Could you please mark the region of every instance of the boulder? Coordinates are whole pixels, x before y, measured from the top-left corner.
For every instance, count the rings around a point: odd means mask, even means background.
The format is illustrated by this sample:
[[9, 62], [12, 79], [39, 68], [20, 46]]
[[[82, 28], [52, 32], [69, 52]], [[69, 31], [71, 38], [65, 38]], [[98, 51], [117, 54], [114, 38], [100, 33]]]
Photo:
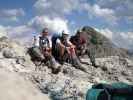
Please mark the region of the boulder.
[[14, 58], [16, 56], [14, 51], [13, 50], [8, 48], [4, 48], [3, 51], [3, 56], [6, 58]]

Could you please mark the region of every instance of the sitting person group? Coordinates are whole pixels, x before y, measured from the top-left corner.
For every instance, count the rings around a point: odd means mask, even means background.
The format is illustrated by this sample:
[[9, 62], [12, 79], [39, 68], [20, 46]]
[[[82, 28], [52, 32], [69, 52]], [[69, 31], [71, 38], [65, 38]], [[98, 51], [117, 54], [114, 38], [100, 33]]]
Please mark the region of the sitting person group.
[[[86, 71], [86, 70], [82, 65], [79, 59], [79, 55], [80, 56], [84, 55], [86, 48], [86, 41], [84, 37], [82, 35], [82, 31], [80, 30], [77, 31], [76, 35], [71, 37], [69, 41], [69, 33], [64, 31], [62, 32], [61, 36], [56, 37], [56, 40], [55, 38], [53, 42], [52, 39], [49, 38], [49, 35], [48, 28], [44, 28], [39, 37], [34, 37], [34, 41], [32, 49], [32, 53], [33, 52], [35, 56], [36, 54], [37, 60], [39, 57], [39, 60], [43, 62], [44, 61], [48, 61], [50, 62], [50, 66], [51, 68], [53, 73], [58, 73], [60, 71], [61, 65], [65, 62], [71, 63], [74, 67], [83, 70], [81, 71]], [[54, 37], [55, 34], [54, 33], [52, 37]], [[56, 43], [53, 43], [54, 42]]]

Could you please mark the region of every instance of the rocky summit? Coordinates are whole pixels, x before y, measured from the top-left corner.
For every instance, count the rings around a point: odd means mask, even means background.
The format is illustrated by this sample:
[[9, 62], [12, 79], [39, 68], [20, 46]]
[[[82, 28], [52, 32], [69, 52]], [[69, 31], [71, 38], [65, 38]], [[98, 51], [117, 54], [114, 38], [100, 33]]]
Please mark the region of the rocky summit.
[[85, 35], [87, 42], [87, 46], [89, 50], [94, 52], [96, 58], [97, 57], [101, 57], [116, 56], [125, 57], [129, 57], [128, 52], [128, 50], [120, 48], [117, 46], [109, 39], [103, 35], [101, 35], [103, 34], [97, 31], [93, 28], [88, 26], [84, 26], [82, 29]]
[[44, 64], [37, 66], [32, 62], [30, 57], [27, 52], [28, 48], [28, 47], [8, 39], [7, 37], [1, 37], [0, 40], [0, 81], [1, 79], [0, 86], [0, 100], [66, 100], [64, 99], [71, 100], [75, 99], [78, 100], [84, 100], [87, 90], [94, 84], [101, 83], [105, 83], [124, 82], [129, 84], [133, 84], [133, 59], [130, 59], [129, 55], [125, 52], [127, 51], [119, 48], [115, 45], [108, 39], [90, 27], [84, 27], [83, 30], [86, 35], [86, 36], [88, 43], [88, 49], [89, 49], [93, 48], [96, 59], [95, 59], [97, 67], [97, 68], [92, 65], [89, 58], [87, 57], [82, 58], [81, 61], [85, 62], [87, 62], [82, 64], [87, 70], [87, 72], [84, 72], [79, 69], [74, 68], [71, 64], [66, 63], [62, 66], [61, 67], [61, 71], [57, 74], [52, 74], [51, 69], [49, 68]]

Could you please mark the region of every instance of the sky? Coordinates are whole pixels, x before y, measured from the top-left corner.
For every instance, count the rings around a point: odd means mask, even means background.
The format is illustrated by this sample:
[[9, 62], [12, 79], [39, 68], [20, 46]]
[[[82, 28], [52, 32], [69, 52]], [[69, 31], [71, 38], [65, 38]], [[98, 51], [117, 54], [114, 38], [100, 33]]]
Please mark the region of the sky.
[[44, 27], [48, 27], [51, 34], [52, 33], [59, 33], [63, 30], [68, 31], [72, 34], [79, 28], [80, 28], [84, 26], [90, 26], [94, 28], [110, 39], [116, 44], [121, 47], [131, 49], [133, 50], [133, 0], [0, 0], [0, 35], [7, 35], [12, 38], [25, 41], [27, 40], [34, 35], [40, 33], [41, 31]]

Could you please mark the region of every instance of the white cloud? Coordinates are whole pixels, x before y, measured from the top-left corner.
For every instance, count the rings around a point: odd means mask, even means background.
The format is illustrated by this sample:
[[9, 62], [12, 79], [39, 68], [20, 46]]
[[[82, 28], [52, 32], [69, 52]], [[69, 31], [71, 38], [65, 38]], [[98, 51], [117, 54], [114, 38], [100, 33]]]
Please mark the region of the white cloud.
[[129, 21], [131, 17], [132, 19], [133, 15], [133, 12], [132, 14], [133, 10], [133, 5], [132, 7], [133, 3], [133, 0], [97, 0], [97, 4], [101, 6], [102, 8], [106, 8], [113, 9], [117, 17], [119, 17], [119, 19], [124, 17], [129, 18]]
[[132, 42], [133, 44], [133, 32], [125, 32], [127, 33], [121, 32], [120, 35], [121, 37], [131, 43]]
[[12, 27], [8, 27], [7, 29], [8, 33], [8, 37], [12, 39], [21, 43], [21, 44], [32, 43], [32, 41], [34, 34], [32, 34], [36, 32], [36, 30], [35, 30], [31, 27], [30, 27], [27, 25], [19, 25], [21, 26]]
[[10, 38], [24, 38], [30, 36], [31, 36], [31, 35], [34, 31], [34, 29], [26, 25], [21, 25], [23, 26], [9, 27], [7, 28], [8, 34]]
[[11, 39], [16, 40], [23, 44], [25, 44], [27, 42], [31, 41], [31, 39], [32, 39], [34, 34], [31, 34], [36, 31], [27, 25], [22, 25], [14, 27], [10, 26], [4, 26], [0, 25], [0, 37], [5, 36], [6, 36]]
[[50, 33], [56, 33], [54, 32], [61, 33], [63, 30], [68, 31], [69, 31], [67, 24], [67, 20], [66, 20], [59, 18], [50, 18], [46, 16], [36, 16], [36, 17], [29, 21], [28, 24], [24, 25], [16, 26], [12, 27], [14, 26], [2, 26], [1, 24], [0, 29], [0, 36], [8, 36], [10, 38], [18, 41], [19, 39], [19, 42], [25, 42], [23, 43], [27, 42], [31, 41], [31, 40], [35, 34], [32, 33], [34, 33], [39, 34], [37, 33], [41, 32], [44, 27], [47, 27], [49, 29]]
[[107, 21], [111, 22], [112, 21], [116, 21], [116, 17], [114, 15], [114, 11], [111, 9], [106, 8], [102, 8], [98, 5], [94, 5], [93, 8], [94, 13], [97, 17], [98, 16], [105, 18]]
[[17, 21], [18, 19], [18, 17], [26, 15], [25, 14], [25, 13], [23, 9], [21, 8], [17, 9], [1, 9], [0, 12], [0, 19], [4, 20], [2, 19], [6, 20], [11, 21]]
[[113, 40], [115, 43], [121, 47], [126, 48], [132, 50], [133, 50], [133, 32], [117, 32], [117, 35], [114, 35]]
[[128, 49], [133, 50], [133, 32], [113, 32], [109, 29], [107, 28], [103, 29], [99, 29], [95, 28], [97, 32], [98, 31], [99, 32], [108, 38], [112, 40], [112, 42], [119, 46], [119, 47]]
[[97, 31], [101, 33], [103, 35], [112, 40], [113, 38], [113, 32], [107, 28], [103, 29], [99, 29], [95, 28], [96, 30]]
[[76, 11], [81, 9], [82, 2], [83, 3], [87, 1], [85, 0], [74, 0], [76, 1], [72, 0], [57, 0], [59, 1], [55, 0], [37, 0], [37, 1], [34, 5], [35, 8], [38, 14], [45, 15], [53, 17], [63, 17], [65, 15], [70, 14], [73, 12], [71, 11]]
[[[64, 30], [68, 31], [69, 29], [68, 25], [71, 26], [71, 21], [70, 23], [66, 17], [67, 15], [71, 15], [74, 11], [78, 12], [83, 10], [83, 4], [86, 3], [87, 0], [74, 0], [76, 1], [70, 0], [57, 0], [59, 1], [55, 0], [37, 0], [35, 4], [34, 3], [34, 7], [36, 11], [36, 17], [31, 20], [33, 21], [29, 22], [33, 24], [32, 25], [36, 28], [40, 30], [46, 26], [47, 27], [51, 30], [49, 31], [56, 32], [62, 32], [60, 31]], [[38, 27], [39, 25], [39, 29]], [[74, 24], [74, 21], [73, 22]]]
[[92, 18], [91, 16], [93, 15], [93, 16], [102, 18], [104, 20], [109, 23], [113, 25], [118, 23], [115, 22], [117, 21], [117, 17], [115, 17], [115, 15], [114, 10], [107, 8], [102, 8], [98, 5], [97, 4], [91, 5], [86, 3], [85, 5], [84, 3], [84, 8], [87, 12], [88, 10], [88, 15]]
[[36, 16], [36, 17], [32, 19], [29, 23], [29, 27], [30, 26], [36, 29], [41, 30], [45, 27], [47, 27], [50, 31], [51, 32], [62, 32], [60, 31], [64, 30], [68, 31], [69, 29], [68, 28], [68, 24], [67, 26], [68, 21], [57, 17], [53, 18], [50, 18], [46, 16]]
[[5, 27], [1, 25], [0, 26], [0, 37], [5, 36], [7, 35], [7, 31]]

